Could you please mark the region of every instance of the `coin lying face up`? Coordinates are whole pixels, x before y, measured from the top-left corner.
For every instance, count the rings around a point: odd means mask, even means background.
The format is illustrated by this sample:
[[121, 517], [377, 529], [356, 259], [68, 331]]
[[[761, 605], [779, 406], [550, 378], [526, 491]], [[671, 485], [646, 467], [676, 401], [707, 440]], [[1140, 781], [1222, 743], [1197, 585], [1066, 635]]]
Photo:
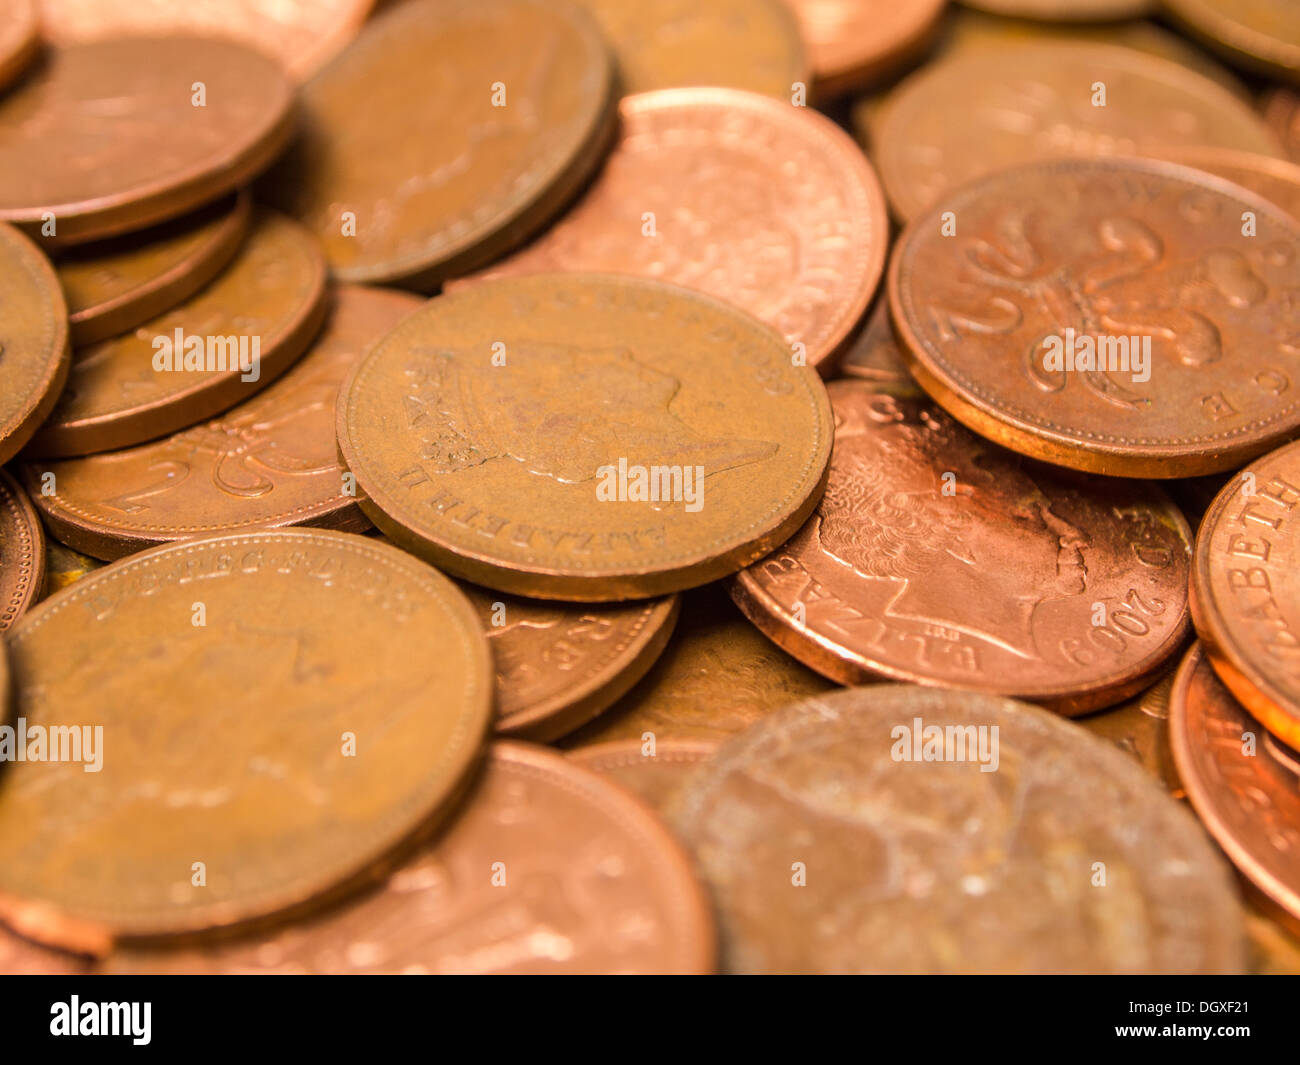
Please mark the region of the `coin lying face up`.
[[960, 973], [1240, 973], [1244, 963], [1242, 919], [1230, 871], [1192, 816], [1127, 755], [1069, 723], [1029, 705], [975, 693], [890, 686], [850, 689], [799, 703], [770, 715], [723, 746], [679, 792], [670, 812], [713, 892], [721, 927], [724, 969], [740, 973]]
[[1268, 200], [1201, 171], [1153, 161], [1062, 159], [1027, 164], [987, 176], [945, 196], [908, 226], [890, 265], [890, 307], [909, 366], [920, 384], [960, 421], [1021, 453], [1073, 468], [1116, 476], [1171, 478], [1226, 471], [1277, 445], [1300, 427], [1300, 352], [1293, 341], [1300, 326], [1300, 223]]
[[736, 601], [755, 624], [792, 655], [844, 684], [880, 677], [975, 689], [1030, 699], [1071, 715], [1104, 706], [1143, 689], [1180, 646], [1188, 629], [1187, 586], [1192, 536], [1179, 510], [1157, 487], [1145, 483], [1083, 478], [1027, 461], [965, 430], [928, 400], [896, 397], [865, 382], [839, 381], [828, 386], [838, 426], [828, 490], [812, 519], [792, 540], [738, 575], [731, 588]]
[[488, 651], [473, 609], [446, 578], [392, 546], [344, 533], [293, 531], [228, 536], [147, 551], [87, 576], [27, 614], [8, 635], [18, 723], [9, 743], [23, 748], [0, 776], [0, 918], [19, 931], [64, 947], [101, 946], [106, 939], [161, 936], [225, 926], [305, 904], [358, 878], [446, 810], [477, 760], [492, 714]]
[[340, 451], [366, 497], [361, 504], [376, 525], [401, 545], [476, 583], [516, 594], [587, 601], [645, 597], [705, 583], [761, 557], [801, 525], [823, 490], [831, 443], [830, 403], [815, 370], [792, 362], [791, 351], [777, 333], [743, 312], [691, 291], [640, 279], [574, 274], [486, 281], [432, 300], [377, 344], [344, 385], [337, 412]]

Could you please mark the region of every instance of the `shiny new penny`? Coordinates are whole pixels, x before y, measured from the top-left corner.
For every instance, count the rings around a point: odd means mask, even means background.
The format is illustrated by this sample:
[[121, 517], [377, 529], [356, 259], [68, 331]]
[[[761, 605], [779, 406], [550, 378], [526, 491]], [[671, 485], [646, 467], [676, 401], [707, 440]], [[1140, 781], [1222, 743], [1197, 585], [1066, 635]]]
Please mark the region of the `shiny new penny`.
[[1300, 922], [1300, 807], [1300, 754], [1263, 731], [1224, 686], [1199, 645], [1190, 650], [1177, 675], [1170, 706], [1170, 733], [1175, 762], [1192, 804], [1208, 830], [1242, 874], [1274, 904]]
[[715, 934], [706, 899], [681, 848], [643, 804], [609, 781], [543, 748], [511, 741], [492, 744], [483, 774], [446, 833], [391, 875], [382, 889], [349, 906], [270, 935], [196, 951], [153, 953], [120, 952], [109, 959], [106, 968], [115, 972], [472, 974], [709, 973], [715, 962]]
[[1300, 161], [1300, 94], [1287, 89], [1275, 89], [1264, 99], [1264, 116], [1266, 121], [1283, 142], [1288, 154], [1293, 160]]
[[40, 49], [40, 27], [35, 0], [8, 0], [4, 19], [0, 23], [0, 90], [14, 80], [36, 59]]
[[81, 455], [127, 447], [171, 433], [213, 416], [260, 391], [294, 362], [318, 331], [326, 313], [326, 268], [317, 243], [305, 229], [280, 215], [258, 209], [250, 233], [226, 270], [194, 296], [130, 333], [78, 350], [60, 400], [29, 449], [31, 454], [46, 457]]
[[478, 613], [491, 650], [496, 673], [496, 730], [500, 733], [547, 743], [590, 721], [636, 683], [660, 656], [677, 620], [677, 596], [623, 605], [581, 605], [529, 600], [464, 584], [460, 585]]
[[1023, 459], [966, 431], [930, 401], [891, 396], [865, 383], [841, 381], [829, 385], [837, 425], [831, 475], [825, 496], [809, 523], [785, 545], [737, 576], [730, 589], [740, 607], [770, 638], [813, 668], [845, 684], [883, 677], [1022, 697], [1071, 715], [1109, 705], [1145, 688], [1188, 632], [1187, 587], [1192, 535], [1180, 512], [1157, 487], [1142, 482], [1084, 480]]
[[[114, 559], [149, 546], [229, 532], [297, 525], [363, 531], [370, 526], [349, 489], [338, 458], [335, 431], [335, 402], [340, 385], [367, 349], [424, 302], [420, 297], [400, 292], [342, 285], [335, 293], [329, 319], [306, 355], [270, 387], [216, 419], [139, 447], [66, 460], [28, 463], [24, 477], [54, 535], [73, 548], [99, 558]], [[53, 474], [51, 492], [42, 491]]]
[[190, 297], [227, 266], [248, 231], [252, 200], [246, 192], [209, 206], [193, 214], [133, 234], [79, 246], [58, 255], [54, 264], [68, 304], [72, 344], [83, 346], [128, 331]]
[[1208, 46], [1226, 55], [1237, 64], [1300, 84], [1300, 6], [1292, 0], [1164, 0], [1165, 6], [1174, 18]]
[[172, 0], [133, 0], [128, 4], [106, 4], [99, 0], [40, 0], [42, 28], [46, 38], [61, 44], [124, 35], [190, 33], [206, 37], [230, 37], [272, 55], [297, 78], [305, 78], [348, 43], [361, 26], [376, 0], [193, 0], [179, 4]]
[[1169, 705], [1176, 666], [1171, 666], [1167, 673], [1147, 690], [1115, 707], [1078, 719], [1078, 724], [1095, 736], [1108, 741], [1129, 754], [1163, 785], [1172, 796], [1180, 799], [1186, 796], [1175, 768], [1169, 740]]
[[839, 368], [841, 375], [870, 382], [876, 388], [906, 395], [920, 395], [920, 390], [907, 368], [906, 362], [898, 345], [890, 319], [887, 295], [882, 295], [869, 315], [865, 325], [846, 352]]
[[70, 359], [66, 303], [53, 268], [35, 246], [13, 227], [0, 223], [0, 465], [8, 461], [26, 444], [52, 410], [68, 376]]
[[1212, 664], [1239, 701], [1276, 735], [1294, 747], [1300, 747], [1300, 511], [1300, 443], [1293, 443], [1255, 462], [1225, 486], [1207, 511], [1198, 530], [1192, 578], [1192, 609], [1194, 622]]
[[42, 592], [45, 574], [45, 537], [36, 513], [24, 492], [8, 474], [0, 469], [0, 634], [10, 628]]
[[642, 680], [604, 713], [564, 740], [564, 747], [580, 747], [629, 740], [641, 743], [648, 731], [659, 740], [706, 742], [727, 738], [752, 724], [767, 713], [801, 699], [833, 689], [834, 685], [775, 646], [746, 621], [718, 584], [684, 592], [678, 625], [663, 654]]
[[748, 310], [780, 331], [811, 365], [829, 369], [841, 344], [860, 320], [881, 278], [888, 244], [888, 221], [883, 196], [872, 168], [851, 139], [821, 114], [748, 93], [723, 89], [679, 89], [638, 96], [622, 101], [622, 137], [595, 183], [555, 227], [520, 252], [486, 271], [486, 276], [593, 270], [644, 276], [699, 289]]
[[303, 87], [306, 129], [290, 155], [268, 176], [267, 194], [320, 235], [334, 275], [346, 281], [397, 281], [424, 289], [483, 264], [522, 242], [556, 213], [598, 165], [614, 119], [613, 69], [606, 48], [590, 16], [570, 5], [536, 0], [411, 0], [371, 21], [354, 44]]
[[[1211, 80], [1179, 64], [1129, 48], [1097, 43], [1048, 40], [954, 53], [911, 76], [891, 94], [875, 130], [873, 153], [892, 207], [900, 217], [908, 220], [966, 181], [1005, 167], [1041, 158], [1068, 155], [1133, 155], [1158, 147], [1212, 146], [1280, 156], [1278, 139], [1244, 101]], [[1095, 106], [1096, 83], [1103, 82], [1107, 106]]]
[[[963, 422], [1000, 443], [1047, 461], [1088, 471], [1127, 477], [1180, 477], [1231, 470], [1300, 429], [1300, 351], [1295, 342], [1300, 320], [1300, 222], [1257, 195], [1199, 171], [1152, 161], [1109, 159], [1040, 161], [987, 176], [950, 195], [907, 227], [889, 270], [891, 313], [911, 370], [923, 388]], [[956, 232], [945, 236], [946, 220], [956, 219]]]
[[[0, 100], [0, 218], [22, 224], [35, 236], [52, 215], [59, 242], [81, 242], [133, 230], [188, 212], [239, 187], [263, 169], [285, 146], [293, 132], [293, 87], [273, 59], [228, 40], [179, 37], [112, 39], [52, 50], [39, 68]], [[195, 103], [197, 92], [205, 94], [201, 105]]]
[[783, 0], [579, 0], [595, 18], [616, 56], [621, 91], [629, 93], [684, 86], [723, 86], [755, 91], [789, 101], [797, 83], [807, 82], [807, 68], [798, 25]]
[[[100, 929], [112, 938], [153, 937], [225, 926], [303, 905], [355, 881], [443, 814], [476, 762], [492, 714], [489, 654], [472, 607], [446, 578], [403, 552], [363, 537], [322, 530], [228, 536], [156, 549], [97, 571], [29, 612], [7, 636], [18, 705], [28, 726], [101, 726], [95, 773], [76, 761], [15, 761], [0, 778], [0, 918], [41, 941], [76, 948], [69, 929]], [[198, 861], [206, 883], [195, 884]]]
[[930, 41], [948, 0], [785, 0], [794, 12], [803, 36], [813, 72], [816, 97], [823, 99], [861, 89], [882, 79], [916, 57]]
[[574, 273], [485, 281], [432, 300], [377, 345], [343, 386], [338, 409], [339, 446], [346, 466], [356, 476], [366, 514], [394, 541], [474, 583], [517, 594], [582, 601], [627, 599], [664, 594], [722, 577], [772, 550], [802, 524], [824, 488], [832, 431], [826, 391], [812, 368], [795, 365], [780, 335], [749, 315], [700, 293], [643, 279]]
[[780, 710], [724, 745], [678, 795], [670, 815], [712, 890], [721, 929], [724, 970], [736, 973], [1236, 973], [1244, 967], [1242, 916], [1229, 870], [1193, 818], [1126, 755], [1039, 708], [981, 694], [897, 686], [877, 686], [834, 693]]
[[655, 739], [653, 753], [648, 753], [647, 742], [640, 738], [581, 747], [570, 752], [568, 758], [586, 768], [606, 775], [639, 796], [660, 814], [669, 809], [679, 789], [698, 772], [700, 765], [711, 758], [720, 745], [718, 741]]

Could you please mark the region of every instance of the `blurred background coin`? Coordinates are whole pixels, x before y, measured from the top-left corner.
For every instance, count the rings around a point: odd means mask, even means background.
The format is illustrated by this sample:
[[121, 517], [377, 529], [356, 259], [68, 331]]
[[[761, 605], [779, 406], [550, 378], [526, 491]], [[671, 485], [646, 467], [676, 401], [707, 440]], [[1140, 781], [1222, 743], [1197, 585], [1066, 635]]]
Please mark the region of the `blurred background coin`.
[[26, 70], [38, 55], [41, 47], [40, 28], [35, 0], [9, 0], [4, 20], [0, 24], [0, 91]]

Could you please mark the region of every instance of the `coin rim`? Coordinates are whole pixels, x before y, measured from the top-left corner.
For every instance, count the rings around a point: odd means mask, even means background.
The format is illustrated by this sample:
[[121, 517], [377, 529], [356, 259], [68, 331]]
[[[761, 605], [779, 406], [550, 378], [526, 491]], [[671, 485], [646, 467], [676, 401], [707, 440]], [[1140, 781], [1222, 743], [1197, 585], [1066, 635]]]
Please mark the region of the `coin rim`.
[[[27, 494], [7, 471], [0, 469], [0, 509], [8, 505], [13, 514], [13, 525], [24, 538], [30, 555], [28, 564], [29, 576], [25, 584], [20, 580], [8, 607], [12, 615], [6, 625], [4, 612], [0, 608], [0, 634], [4, 633], [22, 617], [42, 593], [45, 577], [45, 537], [43, 527]], [[4, 686], [4, 675], [0, 673], [0, 691]], [[3, 720], [3, 706], [0, 704], [0, 720]], [[0, 528], [5, 523], [0, 515]]]

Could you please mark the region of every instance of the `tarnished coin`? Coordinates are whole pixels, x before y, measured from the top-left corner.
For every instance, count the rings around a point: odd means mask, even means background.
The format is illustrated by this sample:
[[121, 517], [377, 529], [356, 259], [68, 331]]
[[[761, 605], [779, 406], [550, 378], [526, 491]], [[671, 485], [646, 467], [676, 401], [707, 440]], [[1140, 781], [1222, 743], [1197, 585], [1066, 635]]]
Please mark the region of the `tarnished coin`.
[[831, 443], [830, 407], [815, 371], [792, 363], [790, 350], [774, 331], [738, 309], [689, 290], [634, 278], [574, 273], [485, 281], [432, 300], [379, 343], [344, 384], [338, 408], [338, 442], [346, 467], [356, 476], [366, 514], [393, 540], [469, 581], [516, 594], [581, 601], [614, 600], [665, 594], [722, 577], [772, 550], [802, 524], [823, 490]]
[[66, 304], [56, 276], [48, 261], [27, 238], [10, 226], [0, 223], [0, 465], [8, 461], [25, 445], [52, 410], [68, 376], [70, 357]]
[[859, 90], [890, 75], [923, 52], [933, 36], [948, 0], [786, 0], [795, 14], [806, 45], [817, 98], [824, 99]]
[[782, 332], [807, 363], [829, 371], [840, 347], [861, 318], [881, 278], [890, 234], [883, 196], [873, 170], [851, 139], [822, 115], [752, 94], [723, 89], [680, 89], [647, 94], [622, 101], [622, 136], [600, 176], [568, 214], [537, 241], [485, 272], [488, 277], [590, 270], [639, 275], [696, 288], [746, 309]]
[[27, 463], [23, 475], [54, 535], [73, 548], [99, 558], [112, 559], [158, 544], [248, 530], [300, 525], [358, 531], [369, 528], [338, 459], [335, 431], [335, 401], [341, 384], [367, 349], [425, 301], [411, 294], [344, 285], [336, 291], [330, 317], [307, 354], [274, 384], [216, 419], [138, 447], [77, 458]]
[[1212, 146], [1280, 156], [1282, 149], [1274, 135], [1247, 103], [1211, 80], [1183, 66], [1131, 48], [1089, 42], [1041, 41], [954, 53], [909, 77], [890, 95], [876, 127], [873, 154], [894, 212], [909, 220], [963, 183], [1006, 166], [1062, 155], [1132, 155], [1163, 147]]
[[293, 88], [276, 62], [253, 50], [226, 40], [178, 37], [113, 39], [52, 50], [37, 70], [0, 99], [0, 219], [22, 224], [32, 235], [64, 242], [82, 242], [134, 230], [190, 211], [237, 188], [258, 173], [285, 147], [293, 132]]
[[1202, 170], [1240, 185], [1272, 202], [1296, 218], [1300, 218], [1300, 165], [1275, 157], [1217, 149], [1201, 149], [1193, 148], [1157, 152], [1157, 157]]
[[10, 628], [42, 592], [45, 575], [45, 537], [38, 518], [26, 495], [8, 474], [0, 469], [0, 634]]
[[1216, 841], [1240, 871], [1268, 899], [1300, 922], [1300, 807], [1300, 753], [1261, 730], [1218, 678], [1200, 644], [1191, 649], [1179, 670], [1170, 701], [1170, 734], [1176, 766], [1194, 808]]
[[1034, 707], [986, 695], [902, 686], [877, 686], [833, 693], [776, 712], [732, 740], [679, 793], [671, 814], [712, 892], [720, 923], [724, 969], [736, 973], [1237, 973], [1244, 965], [1242, 918], [1229, 870], [1187, 810], [1166, 795], [1130, 758], [1075, 726]]
[[1264, 100], [1264, 116], [1266, 121], [1282, 141], [1290, 157], [1296, 161], [1300, 161], [1300, 93], [1286, 89], [1275, 89]]
[[211, 280], [230, 262], [248, 231], [252, 197], [243, 192], [186, 216], [133, 234], [79, 246], [56, 256], [55, 267], [67, 301], [72, 343], [83, 346], [128, 331], [187, 299]]
[[1293, 0], [1164, 0], [1164, 6], [1175, 19], [1209, 47], [1223, 53], [1239, 65], [1300, 84], [1300, 6]]
[[578, 747], [567, 755], [573, 761], [593, 771], [604, 774], [638, 795], [661, 814], [669, 808], [679, 790], [720, 747], [718, 740], [653, 740], [653, 751], [645, 740], [632, 739]]
[[105, 563], [74, 551], [51, 538], [46, 539], [45, 584], [42, 598], [46, 598], [75, 582], [90, 573], [102, 567]]
[[1027, 164], [972, 182], [917, 218], [905, 232], [889, 269], [890, 310], [912, 372], [922, 387], [962, 421], [984, 435], [1037, 458], [1083, 470], [1119, 476], [1170, 478], [1232, 470], [1300, 429], [1300, 346], [1300, 222], [1252, 193], [1199, 171], [1150, 160], [1066, 159]]
[[[491, 673], [487, 648], [472, 607], [445, 577], [393, 547], [335, 531], [289, 531], [230, 536], [154, 549], [98, 571], [30, 611], [8, 635], [19, 713], [26, 726], [26, 756], [0, 774], [0, 917], [15, 930], [74, 949], [68, 929], [98, 928], [115, 939], [199, 931], [289, 910], [342, 891], [444, 813], [476, 761], [491, 717]], [[35, 728], [64, 740], [42, 743], [37, 757]]]
[[258, 209], [250, 233], [227, 269], [214, 281], [187, 300], [128, 334], [78, 350], [60, 401], [29, 448], [31, 454], [46, 457], [81, 455], [128, 447], [200, 422], [259, 392], [294, 362], [318, 331], [327, 311], [325, 266], [318, 244], [304, 228], [276, 213]]
[[572, 604], [534, 601], [465, 584], [460, 586], [475, 608], [487, 636], [495, 668], [497, 732], [543, 742], [554, 740], [591, 720], [637, 682], [661, 655], [676, 622], [679, 606], [677, 596], [628, 604]]
[[8, 0], [4, 18], [0, 23], [0, 90], [19, 76], [38, 56], [40, 49], [40, 29], [35, 0]]
[[1228, 482], [1207, 511], [1198, 530], [1191, 582], [1191, 609], [1196, 628], [1214, 668], [1239, 701], [1273, 733], [1294, 747], [1300, 747], [1300, 516], [1295, 513], [1300, 500], [1300, 445], [1297, 441], [1261, 459]]
[[930, 401], [894, 396], [861, 382], [837, 381], [829, 385], [837, 426], [828, 491], [811, 520], [792, 540], [735, 577], [730, 590], [744, 613], [775, 642], [819, 672], [849, 685], [880, 677], [1018, 696], [1070, 715], [1109, 705], [1145, 688], [1180, 646], [1189, 628], [1186, 596], [1192, 536], [1182, 515], [1160, 489], [1146, 483], [1084, 479], [1024, 460], [963, 429]]
[[1078, 719], [1078, 724], [1097, 737], [1108, 741], [1129, 754], [1162, 784], [1173, 797], [1181, 799], [1185, 794], [1175, 768], [1169, 740], [1169, 703], [1176, 670], [1175, 666], [1169, 669], [1161, 679], [1145, 691], [1117, 706]]
[[616, 55], [621, 91], [631, 93], [685, 86], [722, 86], [754, 91], [790, 101], [797, 83], [806, 83], [808, 74], [799, 28], [783, 0], [579, 0], [595, 18]]
[[177, 3], [173, 0], [133, 0], [128, 4], [106, 4], [101, 0], [40, 0], [42, 26], [46, 36], [59, 44], [135, 34], [155, 35], [189, 33], [207, 37], [230, 37], [272, 55], [297, 78], [305, 78], [348, 43], [364, 21], [376, 0], [204, 0], [200, 3]]
[[867, 321], [846, 352], [839, 368], [841, 375], [870, 382], [877, 389], [894, 392], [903, 395], [921, 395], [921, 390], [909, 372], [905, 360], [897, 342], [890, 319], [887, 294], [882, 294], [869, 315]]
[[641, 681], [607, 711], [563, 741], [567, 748], [629, 740], [643, 742], [649, 732], [658, 740], [713, 742], [741, 731], [767, 713], [809, 696], [833, 689], [833, 684], [778, 649], [745, 620], [718, 584], [684, 592], [679, 621], [664, 653]]
[[399, 282], [424, 289], [487, 262], [522, 242], [559, 211], [598, 165], [616, 117], [612, 63], [592, 18], [573, 6], [548, 0], [410, 0], [369, 23], [353, 45], [303, 87], [306, 129], [285, 160], [267, 177], [266, 194], [318, 233], [335, 276], [353, 282]]
[[1157, 0], [960, 0], [965, 6], [993, 14], [1018, 18], [1046, 20], [1056, 22], [1086, 22], [1137, 18], [1154, 13], [1157, 6]]
[[704, 974], [712, 971], [716, 954], [714, 929], [706, 899], [681, 848], [648, 810], [616, 785], [546, 749], [525, 743], [493, 743], [483, 774], [445, 834], [392, 874], [382, 888], [356, 903], [274, 934], [193, 951], [159, 953], [121, 952], [110, 957], [105, 968], [114, 972], [471, 974], [476, 973], [549, 974], [644, 973]]

